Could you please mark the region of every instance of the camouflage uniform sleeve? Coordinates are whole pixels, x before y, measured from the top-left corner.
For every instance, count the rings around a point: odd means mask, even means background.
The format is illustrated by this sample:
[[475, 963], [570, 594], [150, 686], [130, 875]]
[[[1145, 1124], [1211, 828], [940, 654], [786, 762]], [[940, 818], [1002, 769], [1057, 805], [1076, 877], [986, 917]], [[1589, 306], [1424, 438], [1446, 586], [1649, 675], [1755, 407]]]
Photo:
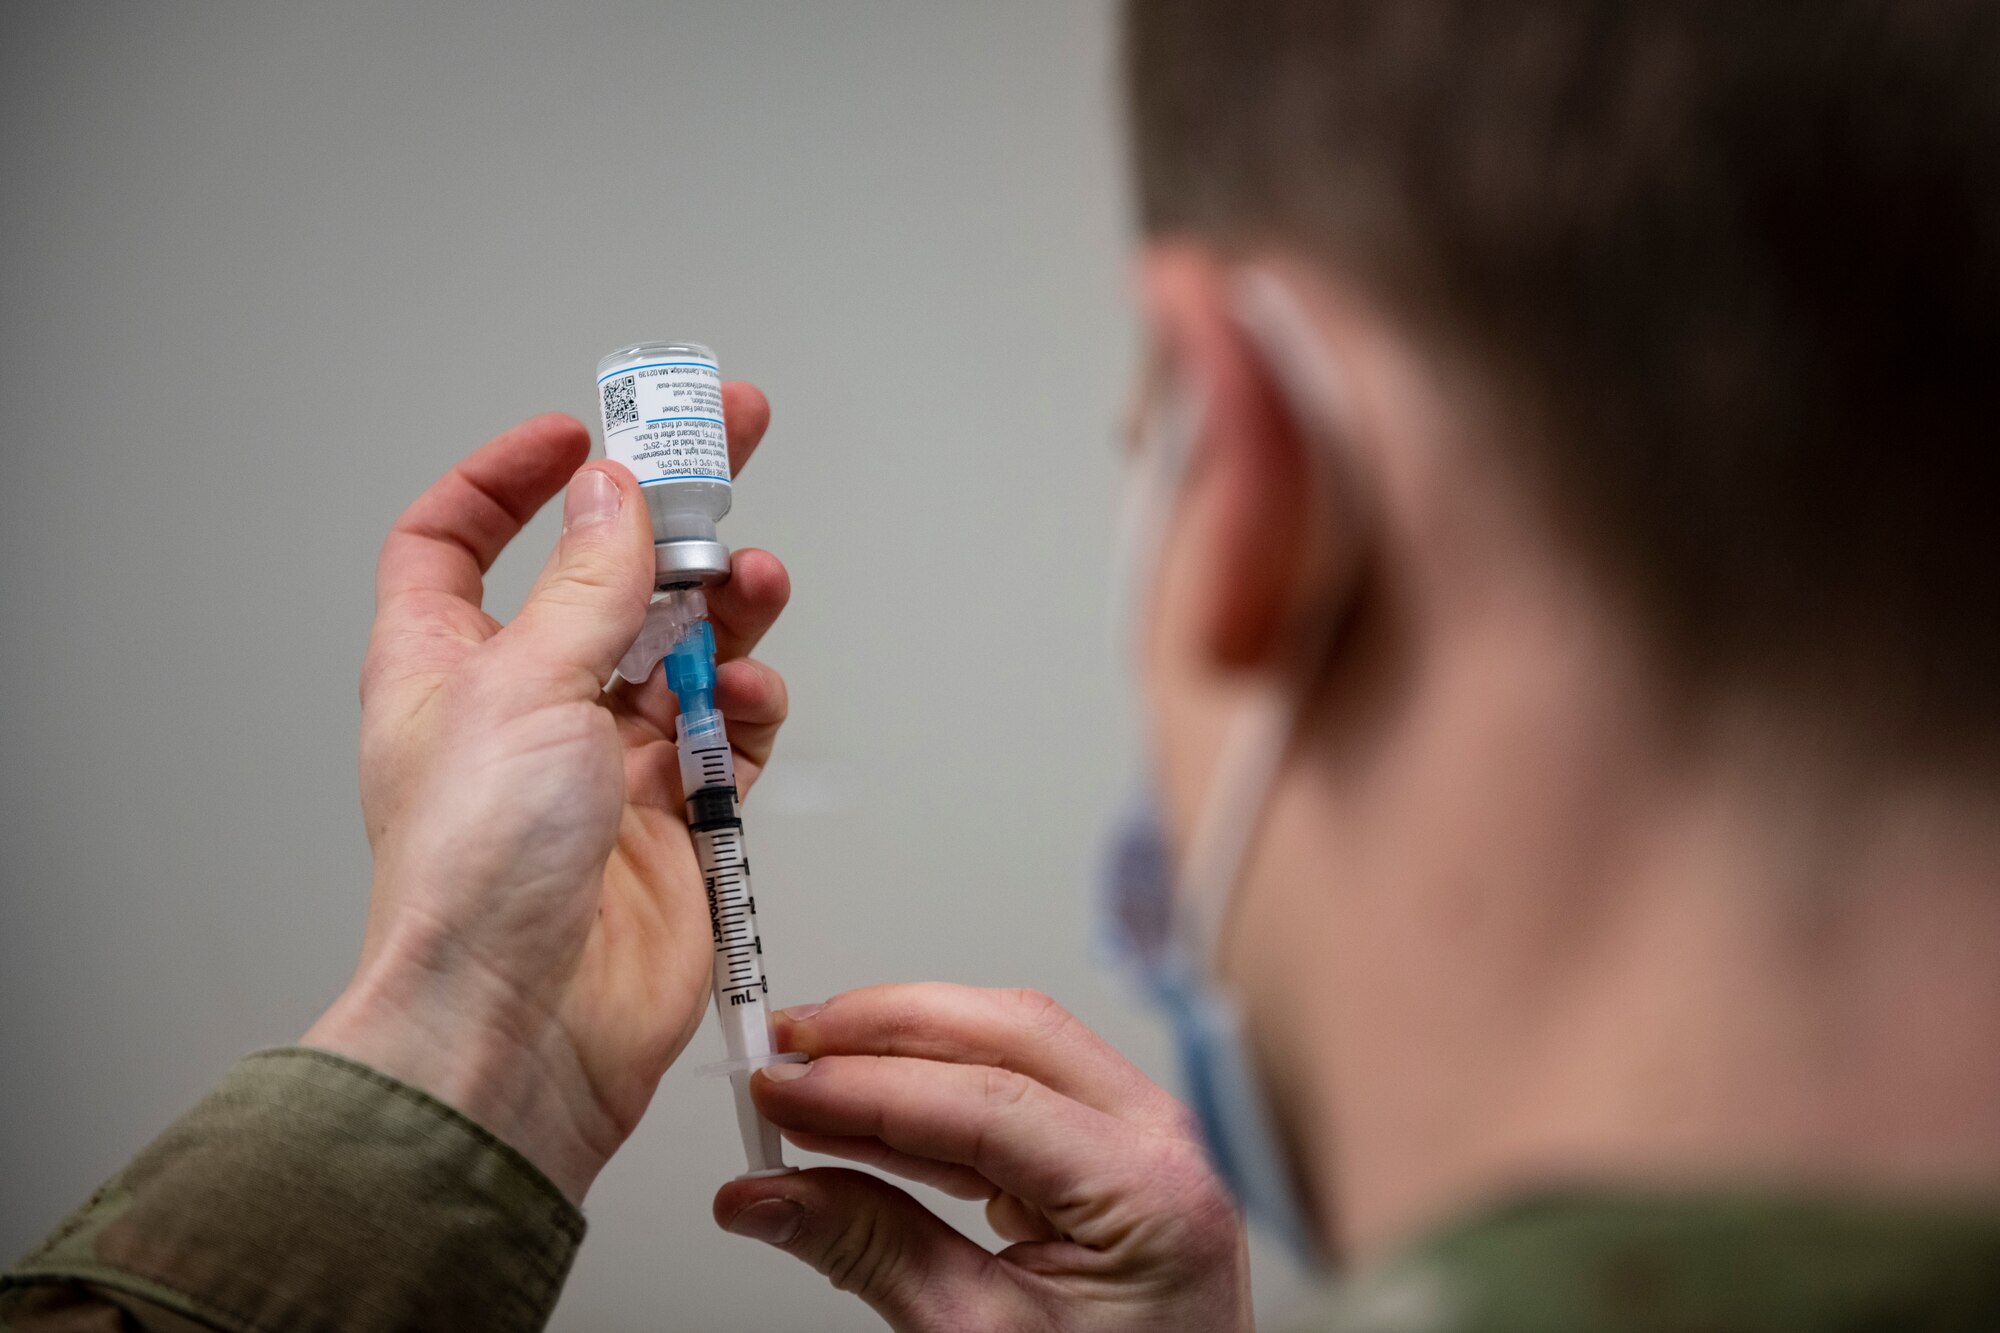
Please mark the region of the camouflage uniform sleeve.
[[446, 1105], [373, 1069], [315, 1049], [286, 1048], [247, 1057], [199, 1104], [164, 1132], [0, 1280], [0, 1327], [42, 1333], [130, 1330], [318, 1331], [340, 1329], [535, 1330], [548, 1320], [585, 1228], [579, 1211], [522, 1155]]
[[1326, 1290], [1298, 1322], [1300, 1333], [1640, 1333], [1697, 1329], [1709, 1333], [1850, 1333], [1858, 1329], [1961, 1333], [2000, 1329], [2000, 1207], [1967, 1191], [1954, 1196], [1795, 1194], [1719, 1190], [1681, 1194], [1612, 1193], [1532, 1196], [1459, 1221], [1403, 1254]]

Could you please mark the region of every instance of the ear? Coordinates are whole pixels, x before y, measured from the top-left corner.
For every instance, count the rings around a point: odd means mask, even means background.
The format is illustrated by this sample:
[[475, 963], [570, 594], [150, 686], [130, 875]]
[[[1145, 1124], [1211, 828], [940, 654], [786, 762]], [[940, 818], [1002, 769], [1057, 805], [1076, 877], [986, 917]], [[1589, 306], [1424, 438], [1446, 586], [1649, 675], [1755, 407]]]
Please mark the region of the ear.
[[1251, 290], [1211, 251], [1187, 244], [1157, 243], [1142, 256], [1139, 273], [1144, 304], [1162, 367], [1198, 405], [1202, 422], [1161, 576], [1180, 604], [1174, 613], [1212, 669], [1224, 673], [1295, 668], [1288, 656], [1320, 641], [1354, 594], [1361, 551], [1352, 476], [1342, 466], [1332, 403], [1315, 387], [1332, 381], [1331, 373], [1304, 363], [1311, 357], [1330, 357], [1302, 318], [1285, 318], [1271, 309], [1273, 294]]

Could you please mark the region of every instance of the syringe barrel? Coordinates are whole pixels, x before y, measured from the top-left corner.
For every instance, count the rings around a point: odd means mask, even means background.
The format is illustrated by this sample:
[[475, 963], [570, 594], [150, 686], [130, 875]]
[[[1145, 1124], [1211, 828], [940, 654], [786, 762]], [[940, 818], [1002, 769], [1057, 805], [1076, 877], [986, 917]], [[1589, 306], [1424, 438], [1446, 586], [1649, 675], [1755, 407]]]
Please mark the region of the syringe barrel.
[[713, 584], [728, 579], [728, 549], [718, 540], [716, 524], [731, 508], [731, 481], [719, 368], [709, 348], [693, 342], [654, 341], [635, 344], [612, 351], [597, 363], [597, 382], [606, 456], [627, 466], [640, 482], [654, 528], [656, 585]]
[[738, 1126], [750, 1175], [786, 1171], [779, 1132], [757, 1113], [748, 1088], [752, 1071], [776, 1055], [771, 1036], [761, 946], [737, 801], [733, 756], [718, 714], [707, 710], [680, 717], [679, 757], [690, 830], [702, 872], [710, 912], [713, 944], [713, 994], [725, 1049]]

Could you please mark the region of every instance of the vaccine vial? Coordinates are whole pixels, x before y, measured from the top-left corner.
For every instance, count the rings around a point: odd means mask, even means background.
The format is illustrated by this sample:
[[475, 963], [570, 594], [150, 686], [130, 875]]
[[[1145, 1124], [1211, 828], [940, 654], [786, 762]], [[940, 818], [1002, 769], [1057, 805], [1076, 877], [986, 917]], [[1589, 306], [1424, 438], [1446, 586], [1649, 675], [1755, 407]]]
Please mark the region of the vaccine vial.
[[714, 354], [702, 345], [684, 342], [645, 342], [617, 349], [598, 361], [597, 378], [606, 455], [631, 470], [646, 497], [654, 535], [656, 589], [717, 584], [729, 577], [729, 550], [717, 538], [716, 524], [731, 508], [731, 482], [719, 369]]

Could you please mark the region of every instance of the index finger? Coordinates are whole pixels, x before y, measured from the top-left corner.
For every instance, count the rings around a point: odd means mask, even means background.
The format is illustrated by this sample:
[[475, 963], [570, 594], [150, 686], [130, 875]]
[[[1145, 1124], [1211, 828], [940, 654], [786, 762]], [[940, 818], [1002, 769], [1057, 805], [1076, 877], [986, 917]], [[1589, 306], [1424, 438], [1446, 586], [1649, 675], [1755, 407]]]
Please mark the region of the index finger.
[[752, 384], [742, 381], [726, 381], [721, 386], [725, 425], [732, 478], [740, 473], [761, 442], [770, 421], [770, 408], [766, 396]]
[[1131, 1184], [1150, 1170], [1138, 1136], [1123, 1122], [1054, 1092], [1034, 1080], [1003, 1069], [880, 1056], [827, 1056], [805, 1064], [774, 1065], [758, 1071], [750, 1084], [758, 1109], [783, 1131], [828, 1137], [874, 1139], [905, 1155], [967, 1167], [1001, 1190], [1058, 1212], [1083, 1200], [1086, 1210], [1130, 1192]]
[[[504, 548], [589, 457], [592, 442], [587, 428], [574, 417], [552, 412], [529, 419], [498, 436], [457, 463], [404, 510], [386, 538], [377, 565], [377, 608], [409, 591], [440, 593], [478, 607], [483, 596], [483, 576]], [[742, 469], [759, 445], [771, 419], [768, 400], [753, 384], [733, 380], [722, 385], [732, 475]], [[751, 609], [752, 623], [762, 606]]]
[[944, 983], [884, 984], [844, 993], [819, 1006], [803, 1006], [778, 1012], [773, 1022], [781, 1046], [816, 1058], [825, 1055], [871, 1055], [905, 1057], [1011, 1070], [1106, 1114], [1163, 1128], [1182, 1126], [1186, 1113], [1179, 1103], [1056, 1001], [1037, 991], [978, 988]]
[[565, 414], [544, 414], [517, 425], [458, 462], [402, 512], [386, 537], [377, 565], [377, 608], [408, 592], [435, 592], [479, 606], [483, 575], [509, 541], [584, 462], [590, 449], [590, 436], [581, 422]]
[[731, 579], [707, 592], [708, 617], [715, 632], [718, 661], [727, 661], [749, 655], [782, 612], [790, 596], [790, 577], [782, 564], [770, 553], [753, 548], [735, 551], [731, 558]]

